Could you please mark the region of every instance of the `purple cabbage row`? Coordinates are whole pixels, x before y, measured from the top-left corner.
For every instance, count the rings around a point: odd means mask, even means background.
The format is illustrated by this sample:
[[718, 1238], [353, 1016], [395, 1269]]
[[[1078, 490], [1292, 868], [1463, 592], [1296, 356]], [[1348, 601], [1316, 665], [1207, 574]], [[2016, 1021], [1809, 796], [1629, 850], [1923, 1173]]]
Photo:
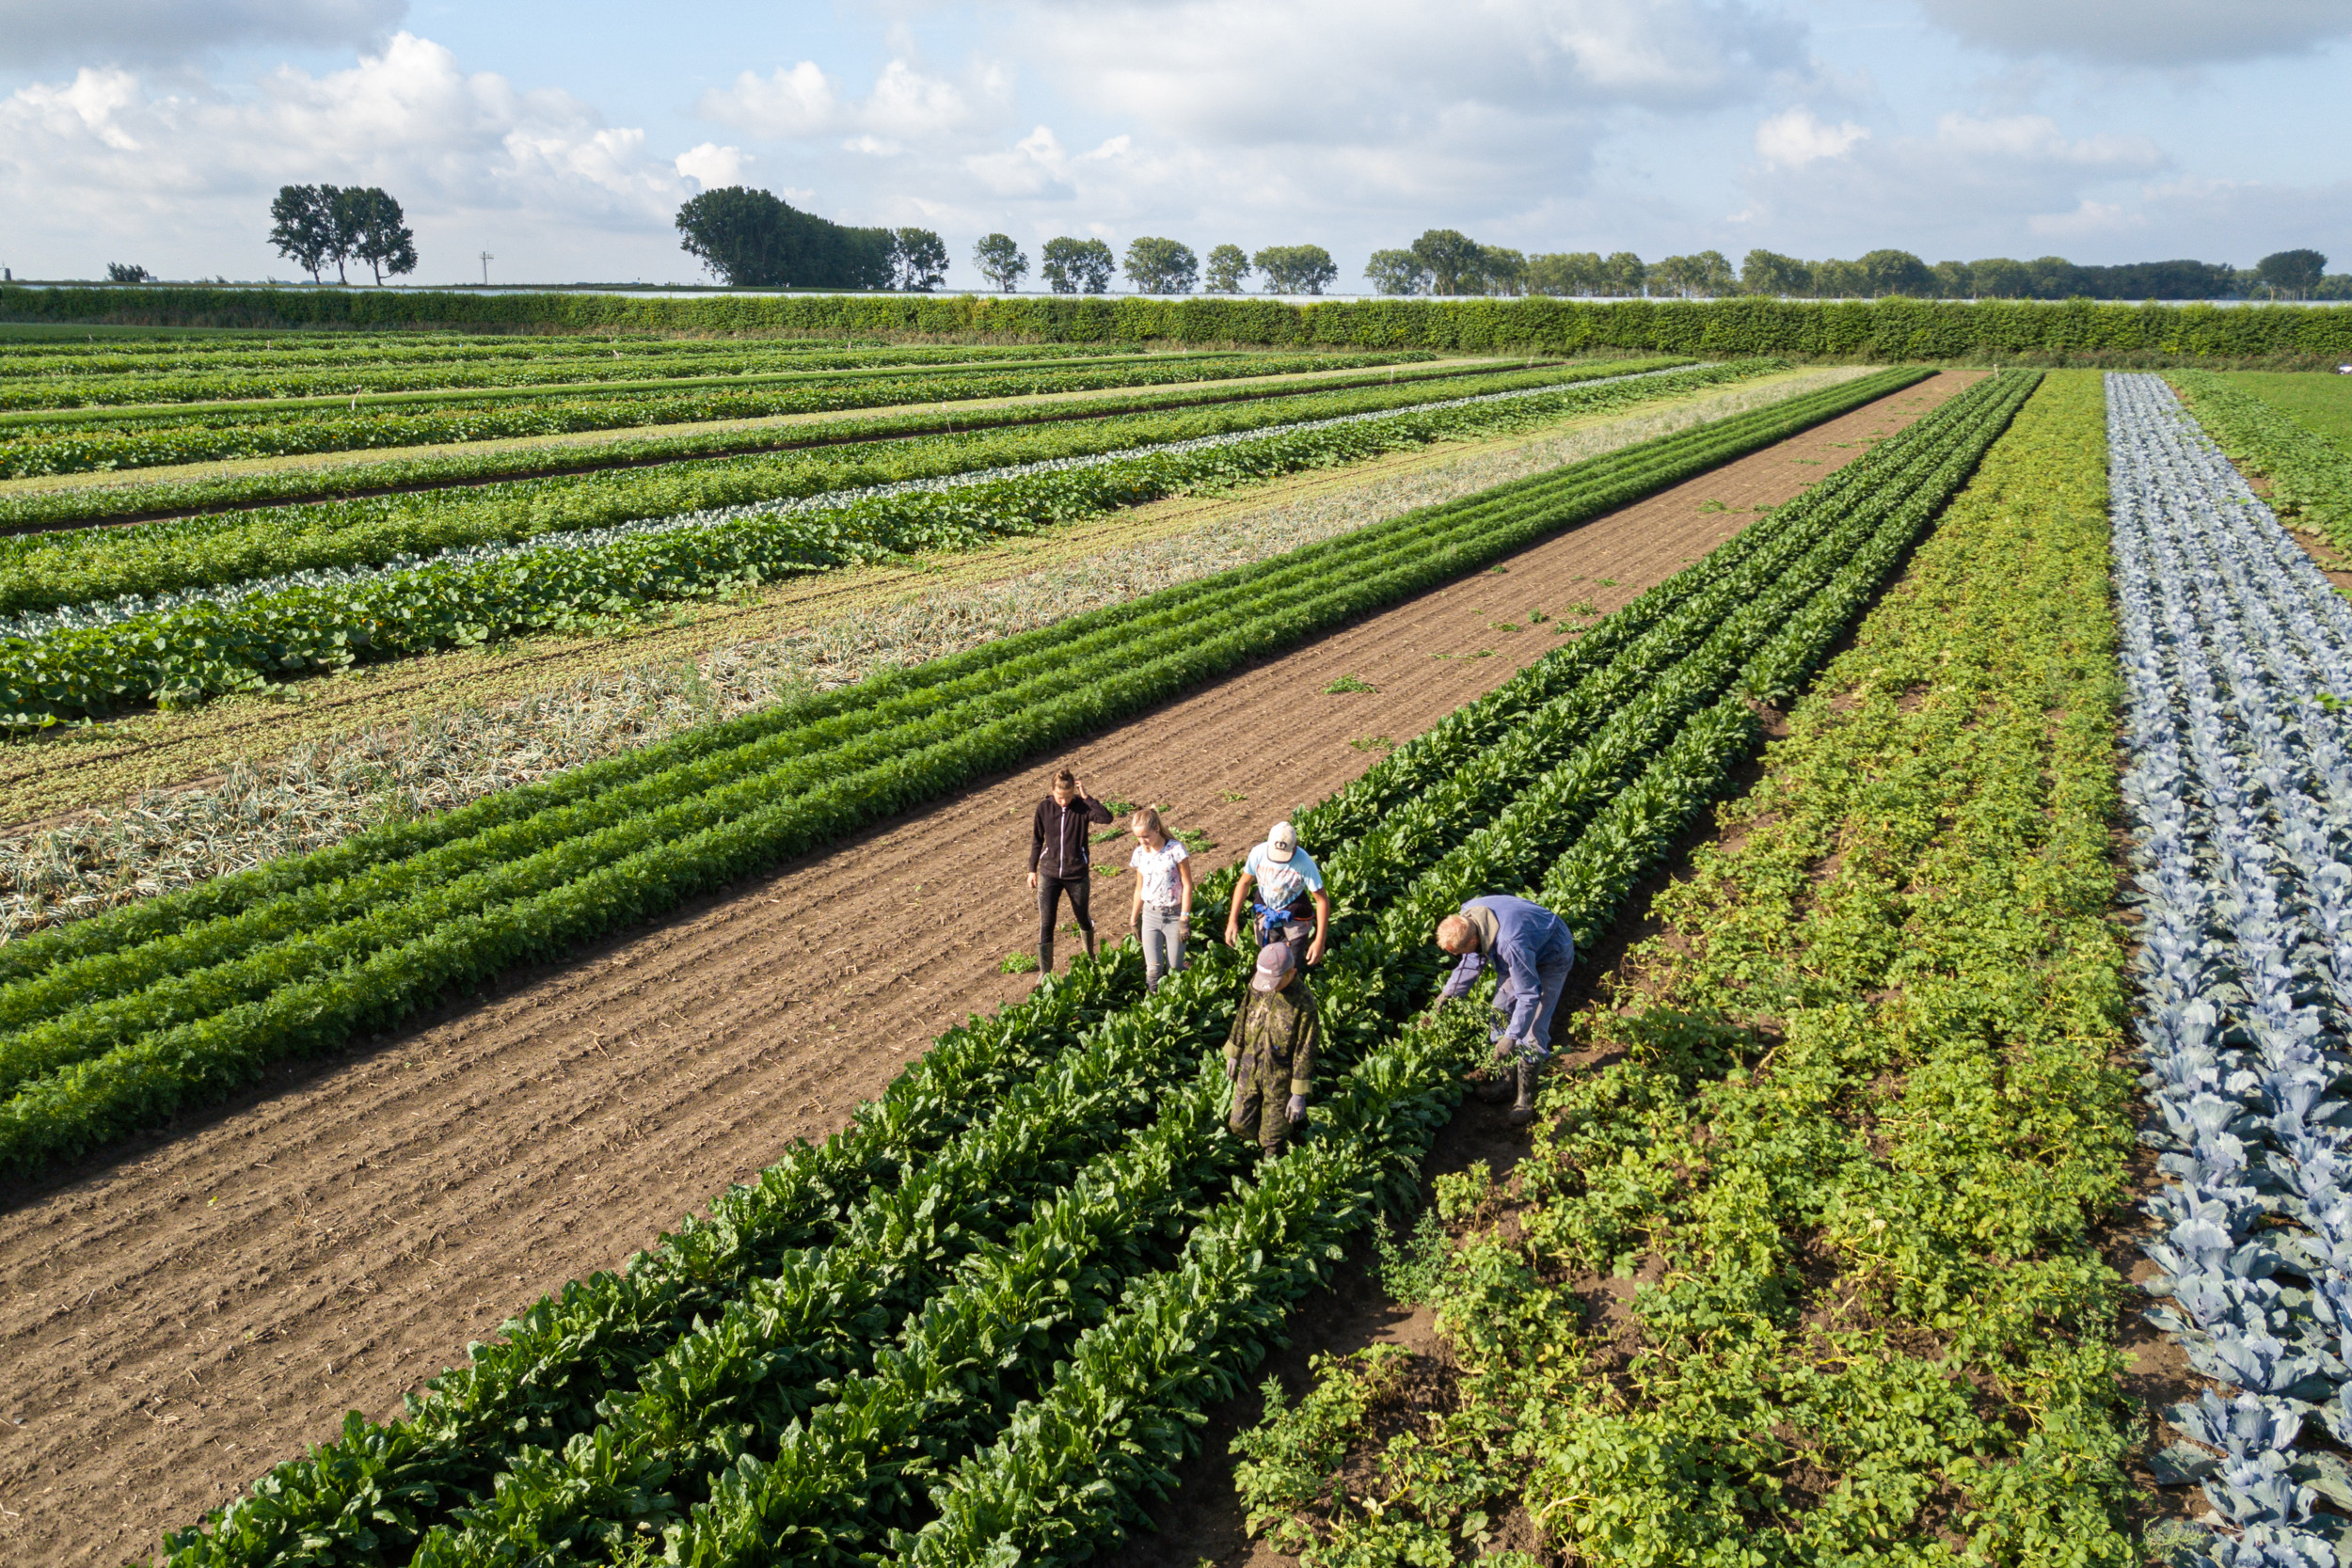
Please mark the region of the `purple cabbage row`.
[[2342, 1095], [2352, 993], [2352, 762], [2338, 712], [2352, 703], [2352, 612], [2156, 376], [2112, 374], [2106, 378], [2115, 569], [2128, 702], [2124, 800], [2137, 830], [2133, 870], [2143, 920], [2137, 971], [2146, 1087], [2157, 1118], [2144, 1134], [2170, 1182], [2146, 1204], [2164, 1230], [2145, 1250], [2166, 1274], [2145, 1287], [2161, 1301], [2147, 1316], [2175, 1337], [2194, 1368], [2224, 1387], [2165, 1412], [2184, 1438], [2155, 1459], [2161, 1481], [2202, 1486], [2215, 1529], [2189, 1560], [2217, 1568], [2336, 1568], [2339, 1542], [2352, 1548], [2352, 1473], [2340, 1455], [2314, 1448], [2315, 1428], [2352, 1449], [2352, 1103]]

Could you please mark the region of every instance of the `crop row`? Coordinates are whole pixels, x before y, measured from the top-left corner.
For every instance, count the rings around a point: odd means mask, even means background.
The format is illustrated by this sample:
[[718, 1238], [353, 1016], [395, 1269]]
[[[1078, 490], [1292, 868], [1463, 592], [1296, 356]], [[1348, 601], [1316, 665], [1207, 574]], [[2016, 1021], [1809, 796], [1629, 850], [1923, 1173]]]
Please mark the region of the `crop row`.
[[[20, 339], [0, 343], [0, 378], [60, 374], [106, 376], [170, 372], [184, 366], [268, 369], [277, 366], [326, 368], [376, 364], [507, 363], [594, 357], [609, 360], [616, 353], [638, 358], [707, 355], [725, 349], [847, 353], [903, 346], [882, 338], [834, 333], [820, 338], [660, 337], [646, 335], [523, 335], [435, 330], [374, 332], [269, 332], [240, 336], [193, 335], [158, 339], [111, 339], [106, 342]], [[1052, 353], [1063, 347], [1079, 352], [1132, 352], [1138, 344], [956, 345], [950, 350], [977, 356]]]
[[233, 404], [165, 418], [100, 409], [27, 424], [0, 420], [0, 479], [492, 440], [570, 433], [1005, 398], [1390, 365], [1389, 356], [1233, 356], [1207, 357], [1148, 356], [1096, 364], [1054, 363], [1028, 368], [887, 370], [707, 378], [707, 384], [648, 388], [630, 382], [578, 394], [540, 391], [393, 394], [371, 400], [300, 404], [280, 411], [241, 411]]
[[[2352, 758], [2335, 713], [2352, 700], [2352, 614], [2155, 376], [2109, 376], [2115, 541], [2130, 706], [2125, 792], [2139, 832], [2134, 856], [2144, 915], [2139, 960], [2140, 1032], [2167, 1185], [2146, 1205], [2164, 1231], [2146, 1250], [2165, 1273], [2148, 1288], [2166, 1303], [2149, 1316], [2176, 1338], [2196, 1370], [2238, 1393], [2174, 1406], [2166, 1418], [2190, 1440], [2168, 1451], [2159, 1480], [2201, 1482], [2219, 1522], [2240, 1533], [2214, 1544], [2224, 1561], [2328, 1560], [2352, 1531], [2352, 1477], [2340, 1457], [2300, 1446], [2303, 1425], [2313, 1418], [2342, 1442], [2352, 1434], [2352, 1105], [2336, 1091], [2352, 1060], [2343, 1045], [2352, 996]], [[2344, 1513], [2312, 1513], [2321, 1497]]]
[[[845, 693], [719, 726], [437, 819], [8, 945], [0, 964], [46, 1003], [8, 1002], [18, 1091], [0, 1112], [0, 1152], [19, 1163], [47, 1159], [227, 1085], [286, 1052], [332, 1048], [359, 1020], [393, 1018], [441, 989], [662, 907], [698, 887], [817, 844], [1015, 758], [1224, 673], [1238, 661], [1446, 578], [1742, 449], [1807, 411], [1774, 409], [1608, 457], [1107, 610]], [[150, 1006], [103, 1000], [167, 974], [176, 988]], [[272, 905], [278, 889], [303, 890], [310, 901]], [[68, 975], [43, 978], [52, 958], [77, 962]], [[428, 845], [429, 861], [413, 865], [401, 850]]]
[[[1357, 1052], [1348, 998], [1389, 990], [1389, 1028], [1421, 992], [1397, 979], [1432, 972], [1421, 941], [1427, 917], [1479, 885], [1530, 875], [1642, 768], [1646, 754], [1768, 640], [1829, 639], [1834, 622], [1798, 612], [1824, 580], [1851, 578], [1857, 546], [1947, 455], [1931, 446], [1883, 455], [1867, 478], [1839, 476], [1813, 507], [1792, 506], [1498, 693], [1397, 753], [1304, 825], [1321, 846], [1354, 824], [1380, 828], [1327, 858], [1343, 935], [1320, 985], [1343, 1060]], [[534, 1547], [625, 1543], [635, 1529], [695, 1501], [699, 1481], [749, 1440], [741, 1422], [774, 1436], [810, 1410], [805, 1399], [768, 1386], [809, 1368], [811, 1349], [788, 1337], [813, 1308], [787, 1309], [783, 1301], [838, 1300], [840, 1286], [780, 1276], [672, 1347], [629, 1400], [604, 1402], [609, 1421], [522, 1464], [498, 1489], [500, 1527], [482, 1523], [419, 1560], [462, 1560], [508, 1549], [506, 1525], [529, 1531]], [[946, 1402], [966, 1405], [958, 1418], [975, 1442], [995, 1399], [954, 1395], [975, 1333], [1011, 1347], [1023, 1338], [959, 1297], [928, 1309], [908, 1332], [948, 1362], [882, 1354], [852, 1394], [857, 1415], [835, 1403], [814, 1416], [793, 1461], [841, 1513], [834, 1527], [867, 1515], [879, 1491], [907, 1501], [904, 1446], [917, 1431], [945, 1442]], [[1163, 989], [1154, 1006], [1188, 1018], [1200, 998], [1225, 1009], [1209, 1025], [1169, 1024], [1167, 1035], [1201, 1043], [1229, 1017], [1234, 963], [1214, 951], [1201, 970]], [[760, 1532], [781, 1498], [810, 1501], [809, 1487], [749, 1466], [727, 1481], [741, 1507], [707, 1522], [723, 1537]], [[1041, 1303], [1073, 1334], [1081, 1324], [1051, 1307], [1056, 1286], [996, 1273], [981, 1299]], [[1104, 1066], [1166, 1061], [1168, 1046], [1116, 1030], [1092, 1048]], [[827, 1256], [826, 1279], [885, 1276], [869, 1255]], [[1471, 800], [1519, 802], [1476, 833]], [[1033, 1259], [1045, 1269], [1091, 1271], [1097, 1264], [1055, 1251]], [[248, 1540], [293, 1527], [270, 1509], [261, 1533], [230, 1517]], [[1184, 1099], [1168, 1113], [1178, 1130], [1200, 1120], [1200, 1108]], [[1030, 1347], [1021, 1360], [1032, 1374], [1051, 1365], [1050, 1347]], [[912, 1376], [929, 1379], [920, 1413], [905, 1403]], [[1019, 1387], [1018, 1368], [998, 1368], [999, 1389]], [[461, 1405], [484, 1386], [443, 1386]], [[1975, 428], [1961, 416], [1929, 443]], [[192, 1561], [271, 1560], [249, 1551]], [[510, 1363], [505, 1388], [563, 1379], [516, 1378]], [[324, 1471], [287, 1477], [317, 1491]], [[1391, 912], [1368, 932], [1356, 934], [1385, 905]], [[884, 1335], [877, 1332], [861, 1354], [873, 1359]], [[1407, 912], [1390, 902], [1416, 886]], [[437, 1400], [420, 1417], [448, 1418]], [[897, 1422], [877, 1434], [878, 1410]], [[1751, 721], [1732, 705], [1741, 736]], [[1437, 788], [1422, 787], [1451, 760]], [[1979, 423], [2002, 410], [1975, 409]]]
[[2211, 440], [2268, 482], [2267, 502], [2279, 516], [2296, 517], [2325, 534], [2339, 551], [2352, 550], [2352, 455], [2334, 440], [2263, 399], [2240, 388], [2231, 378], [2209, 372], [2179, 372], [2168, 378], [2185, 394]]
[[[1488, 422], [1476, 402], [1404, 414], [1346, 416], [1269, 436], [1207, 439], [1111, 460], [1071, 460], [998, 478], [903, 487], [834, 507], [742, 509], [440, 556], [423, 564], [366, 573], [300, 575], [237, 589], [195, 593], [158, 613], [136, 600], [28, 626], [0, 642], [0, 713], [32, 724], [150, 700], [178, 700], [260, 686], [269, 674], [315, 671], [531, 631], [577, 629], [660, 601], [709, 597], [774, 578], [918, 550], [959, 548], [1192, 489], [1278, 474], [1437, 438]], [[1673, 380], [1485, 394], [1483, 399], [1534, 403], [1521, 419], [1615, 406], [1716, 374], [1698, 371]]]
[[78, 529], [0, 540], [0, 611], [13, 615], [310, 571], [363, 568], [464, 547], [515, 543], [556, 531], [574, 531], [869, 488], [1272, 428], [1324, 416], [1407, 408], [1490, 391], [1573, 386], [1676, 364], [1664, 361], [1524, 374], [1461, 372], [1400, 387], [1319, 384], [1145, 392], [1058, 411], [1029, 406], [980, 411], [949, 432], [934, 408], [751, 433], [760, 455], [723, 462], [676, 462], [517, 482], [476, 483], [501, 471], [499, 454], [467, 454], [468, 472], [449, 476], [458, 487], [148, 522], [135, 529]]
[[653, 381], [777, 372], [839, 372], [886, 368], [1101, 360], [1137, 353], [1134, 348], [1024, 346], [866, 347], [764, 341], [738, 343], [580, 344], [564, 354], [490, 357], [475, 353], [362, 355], [342, 359], [309, 354], [257, 362], [252, 356], [215, 355], [211, 362], [181, 354], [142, 361], [103, 358], [25, 363], [0, 350], [0, 411], [56, 410], [289, 398], [330, 398], [458, 388], [535, 388], [566, 383]]
[[1666, 932], [1629, 956], [1640, 1004], [1580, 1018], [1578, 1037], [1603, 1064], [1544, 1093], [1534, 1148], [1508, 1190], [1482, 1172], [1438, 1180], [1438, 1210], [1459, 1236], [1414, 1261], [1446, 1348], [1427, 1421], [1394, 1438], [1369, 1429], [1365, 1405], [1399, 1376], [1393, 1358], [1327, 1363], [1321, 1387], [1237, 1444], [1251, 1526], [1307, 1564], [1446, 1560], [1519, 1506], [1539, 1524], [1543, 1555], [1607, 1565], [1939, 1560], [1938, 1539], [1982, 1560], [2137, 1564], [2114, 1338], [2117, 1284], [2098, 1250], [2133, 1142], [2128, 1084], [2110, 1065], [2122, 1039], [2123, 949], [2109, 916], [2118, 685], [2107, 601], [2102, 407], [2095, 377], [2052, 382], [2020, 417], [1767, 753], [1760, 784], [1721, 819], [1726, 836], [1652, 905]]

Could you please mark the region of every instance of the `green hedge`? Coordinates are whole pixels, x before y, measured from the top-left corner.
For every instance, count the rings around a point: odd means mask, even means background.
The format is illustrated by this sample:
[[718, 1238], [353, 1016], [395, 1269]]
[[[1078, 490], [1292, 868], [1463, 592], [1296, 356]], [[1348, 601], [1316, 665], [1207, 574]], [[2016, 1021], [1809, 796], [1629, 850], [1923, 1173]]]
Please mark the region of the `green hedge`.
[[894, 294], [708, 294], [672, 296], [570, 292], [491, 294], [424, 291], [158, 287], [36, 289], [0, 286], [0, 319], [373, 328], [456, 325], [518, 328], [978, 335], [1058, 341], [1148, 341], [1545, 352], [1634, 349], [1693, 355], [1798, 354], [1889, 360], [2062, 355], [2160, 355], [2197, 358], [2286, 358], [2352, 355], [2352, 310], [2306, 306], [2219, 307], [2024, 301], [1789, 302], [1772, 299], [1585, 302], [1546, 298], [1339, 300], [1300, 305], [1245, 297], [1186, 299]]

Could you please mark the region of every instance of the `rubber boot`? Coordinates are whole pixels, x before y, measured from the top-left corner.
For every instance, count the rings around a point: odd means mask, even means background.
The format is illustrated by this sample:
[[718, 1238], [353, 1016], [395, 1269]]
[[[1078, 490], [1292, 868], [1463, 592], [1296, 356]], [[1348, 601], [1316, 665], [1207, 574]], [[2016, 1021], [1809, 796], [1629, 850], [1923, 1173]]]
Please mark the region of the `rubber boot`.
[[1512, 1067], [1499, 1063], [1492, 1068], [1485, 1081], [1478, 1085], [1478, 1094], [1483, 1102], [1492, 1104], [1502, 1104], [1512, 1100], [1516, 1092], [1516, 1076]]
[[1515, 1126], [1526, 1125], [1534, 1120], [1535, 1116], [1534, 1096], [1539, 1069], [1536, 1063], [1521, 1062], [1516, 1068], [1516, 1098], [1508, 1117], [1509, 1122]]
[[1087, 955], [1090, 959], [1097, 957], [1097, 940], [1095, 932], [1090, 928], [1082, 933]]
[[1041, 976], [1052, 973], [1054, 958], [1054, 942], [1049, 937], [1039, 943], [1039, 972]]

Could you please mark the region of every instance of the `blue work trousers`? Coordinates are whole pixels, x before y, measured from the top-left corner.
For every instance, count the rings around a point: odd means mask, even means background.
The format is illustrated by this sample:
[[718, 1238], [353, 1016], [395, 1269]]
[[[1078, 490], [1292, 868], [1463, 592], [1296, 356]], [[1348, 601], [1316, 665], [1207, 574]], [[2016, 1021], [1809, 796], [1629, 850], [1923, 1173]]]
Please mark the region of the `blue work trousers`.
[[1550, 1054], [1551, 1026], [1575, 957], [1573, 941], [1564, 927], [1556, 928], [1537, 954], [1534, 975], [1523, 976], [1515, 969], [1507, 971], [1498, 985], [1491, 1003], [1501, 1018], [1490, 1032], [1490, 1039], [1502, 1039], [1523, 996], [1532, 992], [1540, 998], [1533, 1027], [1521, 1043], [1523, 1059], [1541, 1062]]

